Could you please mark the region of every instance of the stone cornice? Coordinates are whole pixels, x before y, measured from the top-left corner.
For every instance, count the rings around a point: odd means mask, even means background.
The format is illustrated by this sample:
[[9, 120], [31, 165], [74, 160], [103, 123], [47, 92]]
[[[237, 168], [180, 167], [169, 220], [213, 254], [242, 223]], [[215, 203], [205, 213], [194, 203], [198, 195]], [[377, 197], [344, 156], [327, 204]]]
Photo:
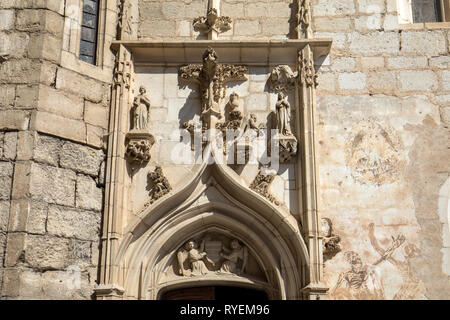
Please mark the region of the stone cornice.
[[172, 41], [113, 41], [111, 46], [113, 50], [118, 50], [119, 46], [123, 45], [133, 54], [133, 58], [136, 65], [174, 65], [194, 63], [198, 63], [198, 57], [201, 56], [206, 47], [210, 46], [216, 50], [223, 63], [238, 63], [252, 65], [296, 64], [298, 56], [298, 51], [302, 49], [309, 44], [314, 53], [314, 57], [318, 57], [327, 55], [331, 48], [332, 40], [327, 38], [325, 39], [279, 40], [268, 40], [264, 41], [258, 40], [252, 41], [214, 40]]

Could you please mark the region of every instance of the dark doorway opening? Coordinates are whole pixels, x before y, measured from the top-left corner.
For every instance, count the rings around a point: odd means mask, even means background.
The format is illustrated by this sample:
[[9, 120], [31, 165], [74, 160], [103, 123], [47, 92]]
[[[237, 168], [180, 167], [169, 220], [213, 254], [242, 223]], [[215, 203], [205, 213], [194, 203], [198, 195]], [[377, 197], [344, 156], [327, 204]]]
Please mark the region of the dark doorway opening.
[[160, 300], [210, 300], [223, 301], [228, 300], [251, 301], [263, 301], [268, 300], [267, 294], [264, 291], [246, 288], [227, 286], [206, 286], [204, 287], [195, 287], [171, 290], [162, 294]]

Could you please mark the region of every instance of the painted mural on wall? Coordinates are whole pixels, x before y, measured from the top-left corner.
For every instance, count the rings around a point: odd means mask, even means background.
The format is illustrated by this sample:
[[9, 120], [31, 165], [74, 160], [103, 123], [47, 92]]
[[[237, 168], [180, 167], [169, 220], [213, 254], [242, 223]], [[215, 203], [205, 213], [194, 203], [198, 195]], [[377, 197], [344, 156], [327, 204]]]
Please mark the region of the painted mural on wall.
[[[339, 274], [337, 282], [330, 288], [329, 298], [337, 300], [378, 300], [391, 299], [395, 300], [414, 299], [422, 299], [425, 288], [421, 280], [414, 275], [411, 269], [410, 260], [420, 254], [419, 248], [414, 243], [408, 243], [404, 235], [391, 236], [391, 240], [387, 245], [383, 245], [381, 241], [375, 237], [375, 227], [372, 222], [368, 227], [368, 236], [371, 246], [378, 254], [378, 259], [372, 262], [366, 261], [363, 255], [355, 251], [350, 250], [343, 252], [343, 257], [347, 265], [347, 269]], [[401, 278], [401, 285], [393, 296], [388, 295], [385, 290], [386, 278], [389, 276], [397, 276]], [[383, 267], [384, 264], [389, 264], [395, 271], [395, 275], [387, 275], [386, 271]]]
[[347, 162], [351, 169], [353, 178], [361, 183], [371, 183], [379, 185], [390, 182], [394, 182], [406, 164], [406, 161], [402, 154], [403, 145], [401, 139], [394, 129], [388, 125], [380, 123], [378, 119], [372, 117], [361, 121], [350, 130], [346, 146]]

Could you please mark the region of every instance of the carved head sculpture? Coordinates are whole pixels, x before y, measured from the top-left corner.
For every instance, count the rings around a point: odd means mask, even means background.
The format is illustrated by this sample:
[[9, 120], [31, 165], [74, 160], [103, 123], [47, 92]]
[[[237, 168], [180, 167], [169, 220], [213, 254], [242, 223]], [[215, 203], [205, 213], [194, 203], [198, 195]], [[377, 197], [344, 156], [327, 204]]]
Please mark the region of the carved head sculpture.
[[282, 100], [286, 97], [285, 96], [283, 92], [279, 92], [278, 95], [278, 100]]
[[215, 62], [218, 58], [217, 54], [213, 48], [212, 47], [208, 47], [204, 53], [203, 56], [203, 61], [205, 62], [209, 61], [210, 62], [214, 61]]
[[238, 249], [241, 247], [241, 246], [238, 240], [237, 239], [233, 239], [230, 243], [230, 245], [233, 250]]
[[142, 95], [146, 93], [146, 90], [144, 86], [140, 86], [139, 91], [140, 94]]
[[256, 115], [252, 113], [249, 115], [251, 117], [249, 118], [255, 122], [257, 121]]
[[185, 249], [189, 251], [195, 248], [196, 245], [194, 240], [189, 240], [185, 245]]
[[332, 234], [332, 223], [330, 219], [328, 218], [322, 218], [321, 221], [322, 226], [321, 228], [321, 232], [322, 236], [326, 237], [330, 237]]
[[234, 93], [230, 94], [230, 101], [233, 102], [235, 102], [238, 98], [239, 100], [239, 95], [237, 93], [233, 92]]

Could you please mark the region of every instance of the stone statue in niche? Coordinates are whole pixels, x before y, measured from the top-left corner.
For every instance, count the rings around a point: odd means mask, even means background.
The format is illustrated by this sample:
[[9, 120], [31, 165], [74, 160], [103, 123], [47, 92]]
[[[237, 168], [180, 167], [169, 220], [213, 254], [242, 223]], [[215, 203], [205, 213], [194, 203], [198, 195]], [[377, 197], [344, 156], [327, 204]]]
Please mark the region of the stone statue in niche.
[[208, 263], [213, 266], [216, 264], [213, 261], [207, 257], [207, 253], [204, 250], [205, 244], [205, 240], [202, 240], [198, 248], [195, 240], [189, 240], [185, 245], [183, 249], [178, 252], [177, 256], [179, 268], [179, 274], [185, 276], [201, 276], [210, 273], [210, 271], [205, 263]]
[[297, 153], [298, 142], [295, 136], [292, 134], [290, 121], [291, 117], [291, 107], [288, 101], [285, 93], [295, 88], [295, 84], [298, 78], [298, 72], [293, 72], [288, 65], [280, 65], [273, 69], [269, 78], [268, 83], [269, 88], [274, 92], [278, 94], [278, 99], [276, 103], [275, 122], [272, 127], [272, 129], [278, 129], [278, 135], [272, 138], [279, 141], [279, 158], [281, 163], [287, 162], [294, 157]]
[[134, 100], [132, 109], [132, 113], [133, 125], [132, 130], [144, 130], [148, 128], [150, 101], [146, 94], [146, 89], [142, 85], [139, 89], [139, 94]]
[[341, 240], [339, 236], [334, 234], [333, 226], [332, 221], [328, 218], [322, 218], [322, 228], [321, 233], [323, 237], [323, 256], [324, 262], [328, 260], [333, 258], [335, 255], [341, 251], [341, 247], [340, 242]]
[[278, 100], [276, 104], [277, 122], [277, 128], [282, 135], [287, 135], [285, 136], [291, 135], [290, 126], [290, 105], [285, 96], [281, 91], [279, 94], [278, 92]]
[[157, 165], [154, 171], [148, 173], [148, 177], [150, 188], [149, 186], [150, 205], [157, 200], [171, 191], [172, 187], [167, 179], [164, 175], [161, 167]]
[[149, 113], [150, 105], [150, 100], [146, 95], [146, 89], [142, 85], [139, 89], [139, 95], [135, 97], [130, 113], [131, 119], [131, 129], [126, 136], [126, 151], [125, 156], [130, 163], [133, 169], [141, 165], [146, 162], [150, 161], [151, 157], [150, 152], [155, 140], [153, 135], [148, 132]]
[[248, 251], [246, 247], [241, 245], [237, 239], [233, 239], [230, 243], [231, 250], [223, 245], [221, 254], [219, 255], [226, 260], [222, 263], [219, 273], [230, 273], [239, 275], [244, 273], [246, 269], [247, 265], [248, 257]]

